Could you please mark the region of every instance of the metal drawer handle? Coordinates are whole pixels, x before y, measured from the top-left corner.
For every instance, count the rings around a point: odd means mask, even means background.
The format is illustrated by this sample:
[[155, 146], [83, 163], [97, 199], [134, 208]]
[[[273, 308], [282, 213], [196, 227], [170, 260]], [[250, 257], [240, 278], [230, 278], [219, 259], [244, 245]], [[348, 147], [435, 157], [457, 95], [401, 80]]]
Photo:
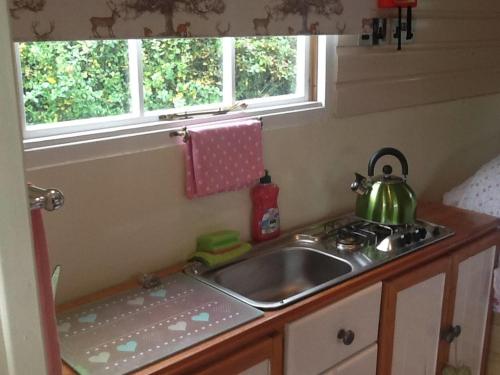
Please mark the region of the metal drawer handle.
[[451, 343], [457, 338], [460, 336], [462, 330], [460, 325], [456, 325], [458, 326], [453, 326], [443, 334], [443, 338], [446, 342]]
[[355, 336], [354, 332], [350, 330], [346, 330], [342, 329], [338, 331], [337, 338], [342, 341], [344, 345], [350, 345], [353, 343]]

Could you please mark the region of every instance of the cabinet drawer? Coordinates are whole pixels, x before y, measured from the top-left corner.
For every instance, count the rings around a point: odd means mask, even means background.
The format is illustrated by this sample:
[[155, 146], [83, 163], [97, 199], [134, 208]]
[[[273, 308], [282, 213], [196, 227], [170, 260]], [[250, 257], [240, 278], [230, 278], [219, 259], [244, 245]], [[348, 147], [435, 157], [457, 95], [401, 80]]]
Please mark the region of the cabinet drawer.
[[[287, 375], [309, 375], [318, 374], [328, 369], [377, 341], [380, 309], [381, 291], [381, 282], [331, 305], [296, 321], [286, 326], [285, 351], [285, 370]], [[345, 344], [336, 337], [341, 329], [353, 331], [354, 339], [350, 345]]]
[[271, 373], [271, 365], [270, 360], [265, 360], [238, 374], [239, 375], [270, 375]]
[[376, 375], [377, 365], [377, 344], [374, 344], [369, 348], [357, 354], [331, 369], [323, 373], [322, 375]]

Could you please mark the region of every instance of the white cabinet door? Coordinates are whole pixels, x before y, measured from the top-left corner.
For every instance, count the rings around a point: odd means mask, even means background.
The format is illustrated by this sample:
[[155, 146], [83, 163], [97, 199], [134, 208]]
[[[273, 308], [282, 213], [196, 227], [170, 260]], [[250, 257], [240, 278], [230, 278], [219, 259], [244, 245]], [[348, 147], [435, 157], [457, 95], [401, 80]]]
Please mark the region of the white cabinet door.
[[472, 375], [480, 375], [483, 347], [485, 339], [485, 334], [492, 280], [493, 266], [494, 268], [495, 247], [492, 247], [461, 262], [458, 267], [458, 274], [453, 321], [453, 326], [461, 326], [461, 335], [451, 344], [450, 351], [450, 363], [456, 365], [465, 365], [470, 367], [472, 371]]
[[[295, 321], [287, 325], [285, 331], [285, 375], [316, 375], [336, 365], [346, 359], [377, 342], [378, 333], [381, 293], [382, 287], [380, 282], [341, 300], [333, 304]], [[351, 337], [346, 340], [338, 337], [342, 330]]]
[[271, 365], [270, 360], [265, 360], [248, 369], [243, 371], [238, 374], [240, 375], [270, 375]]
[[437, 358], [440, 335], [440, 330], [445, 282], [445, 273], [441, 273], [398, 292], [397, 299], [392, 362], [392, 375], [430, 375], [436, 373]]
[[377, 365], [377, 344], [375, 344], [367, 349], [357, 354], [331, 369], [321, 375], [376, 375]]

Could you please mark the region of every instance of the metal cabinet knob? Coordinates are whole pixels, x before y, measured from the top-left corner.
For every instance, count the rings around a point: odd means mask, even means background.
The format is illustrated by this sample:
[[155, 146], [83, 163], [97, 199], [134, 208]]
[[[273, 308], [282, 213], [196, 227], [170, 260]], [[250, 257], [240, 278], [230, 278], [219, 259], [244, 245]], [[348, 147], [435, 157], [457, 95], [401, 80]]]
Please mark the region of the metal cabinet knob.
[[451, 343], [457, 338], [460, 336], [462, 330], [460, 325], [456, 325], [458, 326], [453, 326], [448, 329], [443, 335], [443, 338], [446, 342]]
[[342, 329], [338, 331], [337, 338], [342, 341], [344, 345], [350, 345], [353, 343], [355, 336], [354, 331]]

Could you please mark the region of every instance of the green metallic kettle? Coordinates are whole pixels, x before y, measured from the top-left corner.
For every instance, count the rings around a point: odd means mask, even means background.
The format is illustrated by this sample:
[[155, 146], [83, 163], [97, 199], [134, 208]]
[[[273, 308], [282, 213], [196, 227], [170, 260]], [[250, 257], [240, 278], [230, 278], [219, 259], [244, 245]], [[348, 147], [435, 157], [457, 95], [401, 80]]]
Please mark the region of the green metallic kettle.
[[[372, 222], [388, 225], [397, 225], [414, 224], [416, 217], [416, 209], [417, 205], [416, 196], [414, 192], [406, 182], [408, 171], [408, 164], [406, 158], [399, 150], [392, 148], [383, 148], [372, 155], [368, 165], [368, 179], [356, 172], [356, 179], [351, 185], [351, 189], [358, 194], [355, 213], [359, 217]], [[402, 177], [392, 175], [392, 167], [388, 165], [383, 166], [383, 175], [374, 177], [375, 165], [380, 158], [387, 155], [395, 156], [399, 161], [402, 167]]]

